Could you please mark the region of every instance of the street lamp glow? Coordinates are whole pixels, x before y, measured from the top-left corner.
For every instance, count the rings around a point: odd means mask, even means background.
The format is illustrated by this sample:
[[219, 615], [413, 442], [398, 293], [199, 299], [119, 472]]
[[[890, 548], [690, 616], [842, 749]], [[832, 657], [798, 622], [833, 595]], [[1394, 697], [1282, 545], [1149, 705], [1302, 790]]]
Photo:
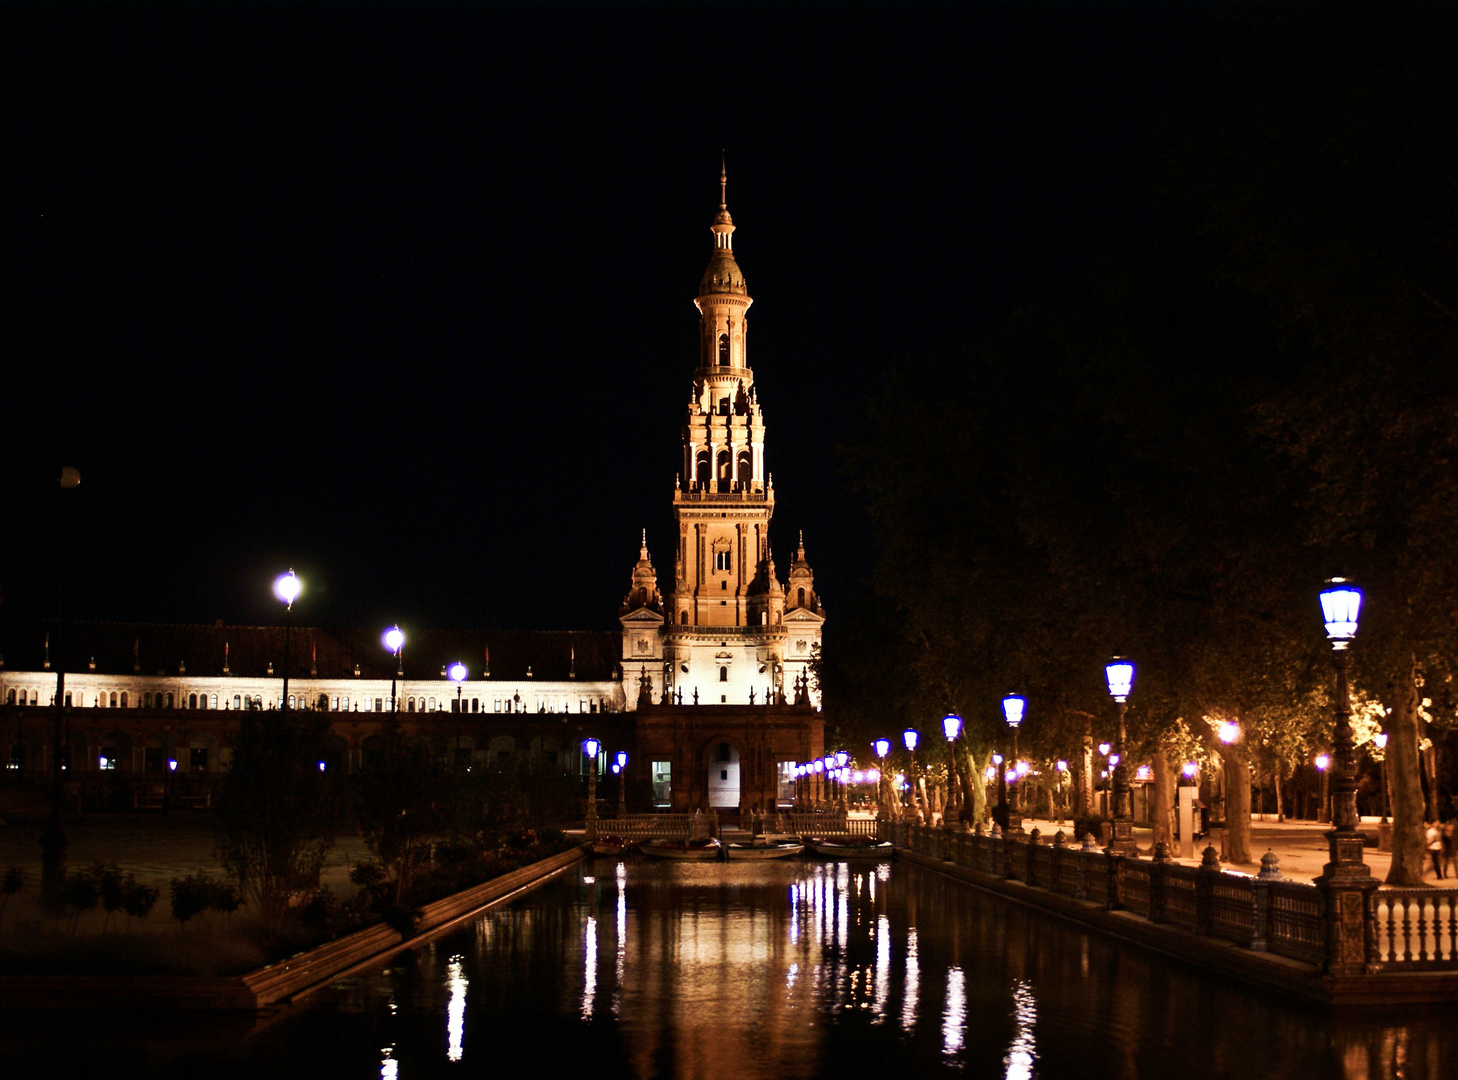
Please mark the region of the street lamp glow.
[[1314, 760], [1315, 767], [1320, 771], [1326, 771], [1330, 766], [1331, 760], [1328, 754], [1323, 753], [1316, 756]]
[[1374, 737], [1374, 742], [1378, 750], [1385, 750], [1388, 739], [1387, 733], [1383, 732], [1377, 732]]
[[1345, 578], [1331, 578], [1319, 596], [1328, 637], [1332, 641], [1334, 649], [1345, 649], [1348, 643], [1355, 637], [1362, 598], [1362, 591]]
[[1111, 744], [1107, 742], [1103, 742], [1098, 745], [1098, 749], [1100, 754], [1107, 757], [1112, 749]]
[[1117, 702], [1123, 702], [1131, 695], [1135, 671], [1133, 662], [1124, 657], [1114, 657], [1106, 666], [1106, 678], [1110, 695]]
[[962, 724], [962, 720], [957, 714], [947, 714], [942, 721], [945, 735], [948, 741], [955, 741], [961, 729]]
[[854, 784], [860, 784], [866, 782], [867, 778], [867, 774], [860, 770], [854, 770], [851, 774], [851, 782]]
[[1024, 698], [1015, 694], [1008, 694], [1002, 700], [1002, 706], [1007, 724], [1011, 727], [1017, 728], [1023, 719], [1026, 703]]
[[398, 626], [393, 626], [382, 635], [382, 642], [385, 648], [393, 654], [401, 650], [405, 641], [405, 636]]
[[1238, 724], [1230, 721], [1225, 721], [1220, 724], [1217, 731], [1218, 736], [1221, 741], [1228, 745], [1237, 742], [1241, 736], [1241, 729]]
[[825, 772], [825, 763], [821, 760], [816, 760], [813, 764], [814, 772], [818, 774]]
[[177, 760], [171, 757], [168, 761], [168, 767], [169, 771], [176, 771], [178, 764]]
[[468, 671], [465, 665], [458, 661], [452, 664], [448, 670], [449, 679], [459, 684], [467, 678]]
[[318, 770], [323, 773], [326, 769], [326, 762], [321, 759], [318, 763]]
[[1056, 763], [1056, 769], [1060, 772], [1064, 773], [1068, 772], [1069, 768], [1068, 761], [1059, 759]]
[[1198, 775], [1198, 764], [1192, 760], [1184, 764], [1181, 771], [1184, 777], [1192, 781]]
[[1109, 764], [1112, 766], [1117, 766], [1121, 760], [1121, 756], [1119, 754], [1115, 753], [1109, 755]]
[[617, 766], [621, 769], [627, 766], [629, 754], [624, 750], [619, 750], [615, 756]]
[[903, 740], [908, 752], [914, 753], [919, 739], [919, 734], [915, 729], [909, 728], [904, 730], [903, 735]]
[[849, 757], [848, 752], [844, 750], [836, 751], [834, 756], [836, 765], [843, 768], [848, 763]]
[[586, 755], [591, 759], [595, 761], [599, 754], [601, 743], [595, 738], [590, 737], [583, 742], [583, 748]]
[[292, 604], [301, 593], [301, 583], [291, 567], [287, 572], [276, 579], [273, 585], [273, 590], [278, 599], [286, 604], [286, 608], [291, 609]]
[[878, 758], [884, 759], [889, 752], [891, 744], [889, 740], [883, 738], [875, 740], [873, 744], [873, 749]]
[[997, 775], [997, 771], [995, 765], [989, 765], [984, 772], [985, 777], [988, 782], [995, 780]]
[[878, 783], [881, 778], [881, 773], [879, 769], [873, 767], [865, 772], [864, 779], [866, 783]]

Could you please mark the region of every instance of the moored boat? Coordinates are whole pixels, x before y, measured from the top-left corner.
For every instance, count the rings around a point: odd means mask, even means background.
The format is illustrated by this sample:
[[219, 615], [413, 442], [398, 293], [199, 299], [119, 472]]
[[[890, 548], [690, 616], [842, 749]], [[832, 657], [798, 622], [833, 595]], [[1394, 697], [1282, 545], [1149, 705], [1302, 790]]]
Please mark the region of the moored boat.
[[894, 844], [888, 841], [878, 841], [872, 837], [855, 837], [802, 837], [805, 847], [814, 853], [825, 857], [841, 859], [870, 860], [888, 859], [894, 856], [895, 848]]
[[595, 855], [604, 856], [620, 856], [628, 853], [636, 846], [636, 842], [621, 836], [613, 835], [601, 835], [592, 842], [592, 850]]
[[644, 843], [640, 849], [643, 854], [657, 857], [684, 860], [702, 860], [719, 858], [723, 847], [717, 838], [710, 838], [706, 840], [679, 840], [657, 839]]
[[804, 849], [804, 844], [794, 840], [783, 839], [781, 840], [759, 840], [747, 843], [730, 843], [724, 846], [725, 854], [728, 859], [765, 859], [780, 858], [800, 854]]

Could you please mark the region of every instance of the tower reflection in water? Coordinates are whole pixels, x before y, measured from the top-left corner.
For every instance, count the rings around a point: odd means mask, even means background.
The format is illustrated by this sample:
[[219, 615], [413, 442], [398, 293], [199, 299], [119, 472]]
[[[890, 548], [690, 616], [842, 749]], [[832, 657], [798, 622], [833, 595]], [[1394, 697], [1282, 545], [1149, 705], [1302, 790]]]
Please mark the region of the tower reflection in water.
[[593, 865], [485, 917], [472, 929], [424, 947], [413, 962], [350, 981], [331, 991], [337, 1012], [376, 1017], [366, 1036], [379, 1053], [381, 1078], [443, 1075], [471, 1049], [471, 1060], [501, 1073], [568, 1058], [614, 1076], [760, 1080], [912, 1068], [917, 1075], [1104, 1078], [1173, 1075], [1192, 1080], [1262, 1069], [1261, 1075], [1350, 1080], [1443, 1075], [1456, 1044], [1446, 1027], [1331, 1019], [1101, 939], [915, 868], [808, 862], [668, 864], [636, 862]]

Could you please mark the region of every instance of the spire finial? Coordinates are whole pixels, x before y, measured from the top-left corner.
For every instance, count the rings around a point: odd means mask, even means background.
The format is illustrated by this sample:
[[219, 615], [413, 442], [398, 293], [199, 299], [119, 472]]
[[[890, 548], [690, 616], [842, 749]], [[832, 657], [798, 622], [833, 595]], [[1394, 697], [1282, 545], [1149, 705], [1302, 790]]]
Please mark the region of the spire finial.
[[642, 531], [641, 542], [640, 557], [645, 559], [648, 557], [648, 553], [646, 543], [646, 527]]
[[727, 179], [726, 160], [725, 151], [721, 149], [721, 175], [720, 179], [721, 187], [721, 195], [720, 210], [727, 209], [726, 191]]

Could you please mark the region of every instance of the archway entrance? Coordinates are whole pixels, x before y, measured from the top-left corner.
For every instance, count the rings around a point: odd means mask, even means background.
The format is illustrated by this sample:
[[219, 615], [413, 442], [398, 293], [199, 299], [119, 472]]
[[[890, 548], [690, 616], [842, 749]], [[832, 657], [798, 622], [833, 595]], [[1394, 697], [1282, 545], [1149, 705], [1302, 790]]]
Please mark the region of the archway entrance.
[[739, 750], [733, 743], [723, 740], [717, 740], [709, 745], [708, 778], [708, 801], [711, 808], [725, 808], [737, 810], [741, 800], [741, 767]]

